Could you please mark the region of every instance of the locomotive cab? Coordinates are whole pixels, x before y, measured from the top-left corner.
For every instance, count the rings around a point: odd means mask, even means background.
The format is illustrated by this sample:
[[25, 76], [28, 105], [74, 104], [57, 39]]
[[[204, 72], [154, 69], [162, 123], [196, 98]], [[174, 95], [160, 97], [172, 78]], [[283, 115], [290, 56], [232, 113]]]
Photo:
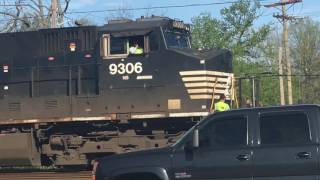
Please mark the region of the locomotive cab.
[[[123, 110], [131, 115], [140, 112], [149, 116], [149, 110], [165, 117], [178, 113], [182, 116], [191, 113], [199, 115], [206, 115], [213, 107], [214, 101], [222, 94], [227, 95], [228, 100], [232, 100], [232, 94], [231, 90], [232, 80], [231, 52], [219, 49], [200, 51], [191, 48], [190, 26], [180, 21], [159, 17], [139, 19], [135, 21], [129, 20], [113, 21], [100, 29], [101, 45], [102, 70], [100, 74], [101, 81], [100, 86], [104, 92], [109, 94], [113, 97], [117, 97], [124, 93], [135, 94], [130, 97], [125, 97], [132, 103], [131, 107], [136, 107]], [[130, 48], [136, 44], [142, 49], [143, 53], [135, 54], [131, 53]], [[128, 107], [128, 105], [118, 103], [117, 107]], [[113, 109], [114, 113], [120, 110]]]

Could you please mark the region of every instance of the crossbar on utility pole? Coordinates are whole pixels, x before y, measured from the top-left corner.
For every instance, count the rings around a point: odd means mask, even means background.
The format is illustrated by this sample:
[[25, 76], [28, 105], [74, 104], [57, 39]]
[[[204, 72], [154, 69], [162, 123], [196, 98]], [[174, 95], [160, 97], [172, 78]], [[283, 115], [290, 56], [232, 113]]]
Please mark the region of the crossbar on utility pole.
[[272, 7], [283, 6], [290, 4], [293, 4], [298, 3], [303, 1], [301, 0], [286, 0], [288, 1], [285, 0], [281, 2], [280, 2], [267, 5], [263, 5], [268, 8]]

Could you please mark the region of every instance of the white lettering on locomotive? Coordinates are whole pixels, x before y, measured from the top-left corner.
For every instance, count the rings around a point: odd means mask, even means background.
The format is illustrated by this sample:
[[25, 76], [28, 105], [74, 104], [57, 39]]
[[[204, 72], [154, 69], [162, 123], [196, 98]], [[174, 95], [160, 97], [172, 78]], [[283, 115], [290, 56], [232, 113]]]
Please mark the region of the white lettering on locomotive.
[[143, 72], [142, 62], [138, 62], [136, 63], [122, 63], [116, 64], [114, 63], [109, 65], [109, 73], [112, 75], [121, 74], [119, 75], [128, 74], [132, 74], [134, 73], [139, 74]]

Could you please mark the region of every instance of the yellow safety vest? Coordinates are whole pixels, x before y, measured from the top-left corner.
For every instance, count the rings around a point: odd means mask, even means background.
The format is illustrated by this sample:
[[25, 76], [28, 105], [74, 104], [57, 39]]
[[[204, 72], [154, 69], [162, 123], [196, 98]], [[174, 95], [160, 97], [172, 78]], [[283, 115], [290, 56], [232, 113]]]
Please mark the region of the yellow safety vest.
[[228, 104], [224, 102], [220, 101], [216, 103], [215, 104], [215, 111], [220, 112], [226, 111], [231, 109], [230, 108]]
[[143, 49], [142, 48], [138, 48], [135, 50], [135, 54], [139, 54], [137, 55], [143, 54]]

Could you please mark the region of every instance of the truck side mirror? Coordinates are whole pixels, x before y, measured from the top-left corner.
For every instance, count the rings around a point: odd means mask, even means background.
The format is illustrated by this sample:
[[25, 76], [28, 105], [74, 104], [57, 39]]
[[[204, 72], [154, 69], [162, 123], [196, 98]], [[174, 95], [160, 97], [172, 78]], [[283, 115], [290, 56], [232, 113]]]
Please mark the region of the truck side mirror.
[[199, 131], [198, 127], [195, 127], [193, 134], [193, 145], [192, 143], [193, 147], [194, 148], [198, 148], [199, 146]]

